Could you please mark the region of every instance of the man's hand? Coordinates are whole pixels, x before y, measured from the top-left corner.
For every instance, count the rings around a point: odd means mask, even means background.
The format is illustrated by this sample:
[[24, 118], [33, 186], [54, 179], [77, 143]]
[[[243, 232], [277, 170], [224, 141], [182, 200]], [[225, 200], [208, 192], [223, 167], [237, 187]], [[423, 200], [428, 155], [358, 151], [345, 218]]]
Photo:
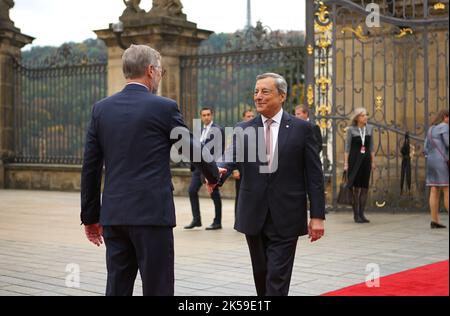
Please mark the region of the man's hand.
[[232, 177], [236, 180], [240, 180], [240, 172], [238, 170], [234, 170], [232, 174]]
[[98, 224], [89, 225], [85, 225], [85, 232], [86, 236], [90, 242], [99, 247], [103, 244], [103, 229], [101, 225], [97, 223]]
[[308, 229], [309, 231], [309, 237], [311, 240], [311, 242], [314, 242], [318, 240], [324, 236], [324, 220], [320, 219], [311, 219], [309, 225]]
[[[209, 184], [207, 180], [206, 179], [206, 183], [207, 189], [209, 194], [213, 194], [212, 193], [218, 184]], [[220, 176], [219, 179], [225, 174], [227, 173], [227, 169], [222, 168], [218, 168]]]

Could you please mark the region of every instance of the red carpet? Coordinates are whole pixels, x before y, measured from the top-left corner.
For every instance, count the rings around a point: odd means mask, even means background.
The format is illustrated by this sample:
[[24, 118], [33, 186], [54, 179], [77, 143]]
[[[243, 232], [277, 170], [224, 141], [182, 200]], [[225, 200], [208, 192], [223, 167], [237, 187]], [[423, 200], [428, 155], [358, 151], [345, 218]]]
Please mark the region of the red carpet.
[[449, 260], [436, 263], [413, 269], [380, 278], [380, 287], [374, 287], [370, 288], [364, 283], [359, 284], [324, 294], [322, 296], [449, 296]]

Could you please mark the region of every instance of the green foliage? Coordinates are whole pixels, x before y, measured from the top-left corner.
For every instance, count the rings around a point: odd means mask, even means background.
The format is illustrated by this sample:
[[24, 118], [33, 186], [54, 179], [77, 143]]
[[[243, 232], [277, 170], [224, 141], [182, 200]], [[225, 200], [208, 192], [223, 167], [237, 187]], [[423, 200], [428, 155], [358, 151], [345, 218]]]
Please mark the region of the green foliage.
[[[47, 66], [51, 64], [51, 61], [56, 60], [60, 61], [62, 57], [64, 57], [66, 64], [75, 64], [87, 59], [88, 64], [89, 63], [107, 62], [107, 48], [103, 41], [95, 39], [88, 39], [81, 43], [66, 43], [59, 47], [47, 46], [36, 46], [28, 50], [22, 52], [22, 58], [21, 62], [24, 64], [34, 68], [40, 66]], [[68, 53], [67, 57], [61, 56], [68, 47]]]
[[[273, 72], [284, 76], [288, 84], [288, 93], [285, 106], [285, 110], [292, 112], [293, 108], [304, 101], [304, 62], [303, 47], [291, 47], [272, 50], [237, 52], [189, 57], [183, 60], [182, 75], [183, 80], [182, 87], [182, 108], [189, 125], [201, 107], [207, 106], [215, 108], [215, 121], [224, 126], [233, 126], [241, 120], [241, 114], [244, 109], [254, 107], [253, 94], [256, 76], [268, 72]], [[194, 117], [190, 117], [189, 113], [195, 113]]]
[[[81, 163], [82, 153], [86, 130], [93, 104], [107, 95], [107, 49], [103, 41], [90, 39], [80, 43], [67, 43], [59, 47], [35, 47], [22, 53], [22, 66], [16, 67], [16, 94], [17, 98], [15, 103], [16, 152], [21, 162]], [[289, 90], [286, 109], [290, 111], [295, 105], [303, 101], [303, 41], [302, 32], [274, 32], [267, 35], [277, 40], [282, 39], [282, 48], [270, 51], [239, 51], [230, 44], [237, 34], [214, 34], [201, 45], [200, 54], [215, 54], [214, 56], [192, 57], [195, 62], [182, 68], [182, 80], [183, 92], [181, 105], [186, 118], [190, 120], [198, 107], [211, 106], [216, 109], [216, 121], [225, 126], [234, 126], [241, 118], [243, 110], [254, 107], [253, 92], [256, 75], [266, 72], [275, 72], [285, 76], [288, 82]]]
[[232, 33], [225, 33], [213, 34], [206, 40], [202, 42], [199, 51], [200, 54], [213, 54], [234, 51], [238, 51], [258, 49], [275, 48], [298, 46], [304, 46], [305, 40], [305, 33], [301, 31], [275, 31], [271, 32], [267, 30], [262, 30], [265, 31], [260, 39], [256, 38], [253, 32], [255, 32], [255, 28], [248, 30], [243, 30]]
[[304, 87], [303, 49], [305, 40], [305, 32], [295, 31], [273, 31], [260, 25], [260, 28], [252, 28], [231, 33], [212, 34], [208, 39], [202, 43], [199, 52], [201, 57], [190, 57], [182, 69], [182, 79], [189, 78], [190, 82], [184, 85], [183, 94], [191, 96], [195, 90], [195, 98], [182, 96], [182, 108], [186, 110], [185, 116], [190, 120], [189, 113], [197, 113], [202, 106], [213, 106], [216, 110], [215, 121], [225, 126], [234, 126], [241, 118], [242, 111], [247, 108], [254, 108], [253, 93], [256, 75], [267, 72], [274, 72], [283, 75], [288, 82], [289, 90], [285, 107], [287, 111], [292, 112], [293, 108], [304, 101], [303, 91]]
[[[23, 66], [18, 66], [16, 72], [17, 88], [16, 111], [16, 152], [19, 158], [26, 162], [80, 163], [86, 130], [93, 104], [107, 95], [107, 84], [106, 48], [102, 41], [94, 40], [87, 40], [82, 43], [69, 43], [58, 48], [54, 47], [35, 47], [28, 51], [23, 52], [22, 59]], [[64, 56], [65, 51], [71, 53]]]
[[200, 54], [207, 53], [211, 54], [225, 52], [227, 43], [231, 40], [233, 34], [227, 33], [220, 33], [218, 34], [214, 33], [206, 40], [202, 42], [202, 43], [199, 50]]

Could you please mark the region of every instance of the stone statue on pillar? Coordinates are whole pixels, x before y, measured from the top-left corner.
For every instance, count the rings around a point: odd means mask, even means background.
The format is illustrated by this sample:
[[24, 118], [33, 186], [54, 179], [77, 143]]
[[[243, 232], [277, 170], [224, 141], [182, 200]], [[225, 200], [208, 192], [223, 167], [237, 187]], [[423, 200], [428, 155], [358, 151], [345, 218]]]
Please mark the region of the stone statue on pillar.
[[139, 13], [144, 11], [144, 10], [140, 8], [140, 4], [141, 0], [123, 0], [123, 1], [127, 8], [124, 10], [127, 11], [130, 13]]
[[186, 15], [182, 12], [183, 6], [180, 0], [153, 0], [153, 5], [149, 15], [166, 16], [178, 18], [186, 18]]
[[121, 21], [122, 19], [126, 19], [135, 18], [144, 13], [146, 11], [140, 8], [140, 4], [141, 0], [123, 0], [124, 4], [126, 5], [126, 9], [124, 10], [122, 16], [120, 17]]
[[14, 1], [12, 0], [0, 0], [0, 27], [13, 26], [14, 24], [11, 20], [9, 16], [9, 13], [10, 9], [14, 7]]
[[122, 64], [123, 47], [128, 47], [130, 43], [150, 45], [161, 53], [163, 67], [168, 70], [168, 74], [162, 82], [160, 88], [161, 95], [181, 102], [181, 69], [181, 60], [180, 56], [191, 55], [197, 52], [202, 41], [207, 39], [213, 32], [206, 30], [199, 29], [196, 23], [188, 21], [183, 9], [182, 0], [152, 0], [153, 6], [151, 10], [141, 13], [139, 7], [140, 1], [125, 1], [128, 13], [120, 18], [123, 28], [110, 24], [108, 28], [95, 31], [99, 39], [103, 40], [108, 48], [108, 94], [111, 95], [122, 90], [126, 82], [123, 75]]

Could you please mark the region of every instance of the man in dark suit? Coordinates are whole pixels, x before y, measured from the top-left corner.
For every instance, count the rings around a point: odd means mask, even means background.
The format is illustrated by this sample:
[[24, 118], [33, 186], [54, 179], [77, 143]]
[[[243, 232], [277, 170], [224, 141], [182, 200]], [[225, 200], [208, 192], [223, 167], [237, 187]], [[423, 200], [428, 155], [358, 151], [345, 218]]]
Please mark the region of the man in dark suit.
[[[308, 107], [302, 105], [298, 105], [295, 109], [295, 116], [300, 119], [310, 122], [310, 111]], [[319, 154], [322, 152], [323, 148], [323, 140], [321, 130], [319, 126], [315, 124], [313, 125], [314, 135], [315, 137], [317, 142], [317, 146]]]
[[[241, 183], [235, 229], [245, 234], [250, 251], [256, 288], [258, 296], [273, 296], [288, 295], [298, 237], [309, 234], [312, 243], [324, 235], [325, 206], [323, 174], [311, 124], [298, 119], [283, 111], [282, 107], [287, 95], [287, 82], [281, 75], [269, 73], [258, 76], [254, 93], [254, 99], [259, 115], [251, 121], [238, 124], [233, 139], [233, 146], [227, 149], [223, 162], [218, 166], [234, 170], [238, 165], [241, 172]], [[307, 196], [309, 196], [311, 208], [309, 226], [307, 216]], [[215, 185], [208, 184], [210, 191]], [[257, 155], [251, 155], [256, 151]], [[261, 158], [261, 147], [263, 153]]]
[[[223, 129], [219, 125], [214, 123], [214, 113], [213, 108], [205, 107], [200, 110], [200, 116], [202, 123], [200, 142], [207, 148], [212, 156], [217, 159], [222, 156], [225, 144], [225, 134]], [[198, 168], [192, 165], [191, 168], [192, 174], [191, 183], [189, 189], [189, 194], [193, 219], [191, 223], [183, 228], [187, 229], [191, 229], [202, 226], [199, 199], [198, 193], [204, 182], [201, 172]], [[218, 187], [216, 187], [211, 194], [215, 209], [215, 217], [212, 224], [205, 229], [207, 230], [217, 230], [222, 229], [222, 202], [220, 192]]]
[[[169, 296], [174, 295], [174, 255], [173, 228], [176, 224], [170, 168], [170, 149], [177, 139], [171, 139], [172, 129], [184, 130], [189, 137], [183, 139], [191, 150], [200, 150], [200, 144], [194, 140], [185, 125], [176, 103], [172, 100], [156, 96], [159, 84], [164, 74], [159, 53], [150, 47], [142, 45], [133, 45], [123, 53], [123, 71], [128, 84], [122, 91], [95, 104], [93, 108], [91, 120], [87, 135], [81, 181], [81, 220], [84, 225], [87, 238], [99, 247], [105, 240], [107, 268], [108, 273], [106, 295], [111, 296], [132, 296], [135, 279], [139, 269], [142, 281], [144, 295]], [[216, 163], [201, 162], [195, 163], [209, 181], [216, 182], [219, 178]], [[101, 185], [103, 166], [105, 167], [105, 180], [103, 194], [101, 198]]]

